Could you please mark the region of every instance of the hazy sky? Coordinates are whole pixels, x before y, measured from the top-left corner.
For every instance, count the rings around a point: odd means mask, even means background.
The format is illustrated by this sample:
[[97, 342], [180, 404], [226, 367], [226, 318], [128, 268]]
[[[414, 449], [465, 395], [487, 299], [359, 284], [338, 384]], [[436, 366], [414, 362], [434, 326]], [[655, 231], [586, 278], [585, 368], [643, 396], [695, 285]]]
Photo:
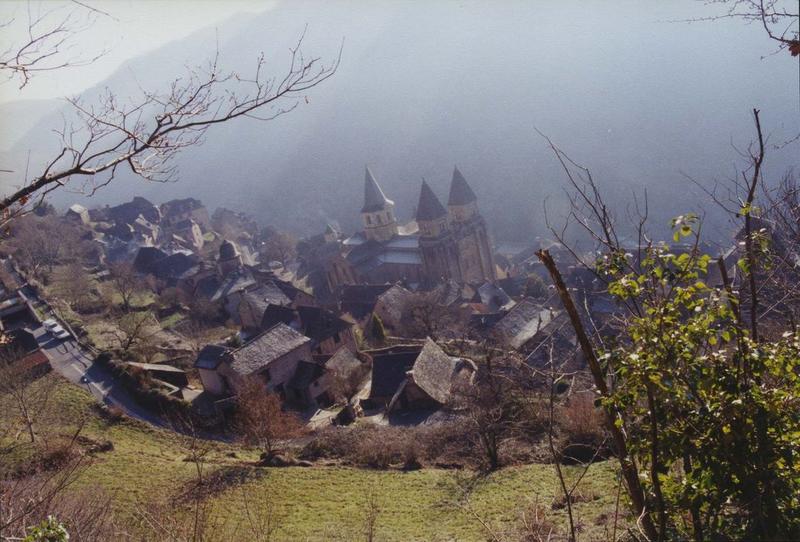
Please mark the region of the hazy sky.
[[[632, 191], [648, 190], [653, 221], [664, 226], [677, 214], [714, 209], [684, 174], [710, 183], [736, 175], [743, 164], [734, 145], [746, 145], [753, 135], [752, 107], [762, 108], [762, 121], [771, 144], [766, 173], [771, 180], [798, 166], [798, 143], [781, 145], [798, 133], [798, 58], [778, 53], [760, 26], [733, 19], [687, 23], [724, 13], [724, 6], [700, 0], [370, 0], [179, 1], [88, 1], [112, 17], [99, 16], [92, 29], [76, 39], [76, 51], [109, 50], [109, 54], [90, 66], [38, 75], [21, 94], [11, 82], [0, 86], [4, 122], [0, 123], [0, 161], [8, 171], [36, 171], [57, 152], [58, 136], [53, 134], [72, 110], [60, 101], [10, 103], [13, 98], [54, 98], [81, 92], [90, 101], [107, 85], [121, 99], [140, 99], [142, 88], [162, 92], [172, 80], [207, 60], [218, 42], [222, 69], [248, 74], [260, 52], [267, 52], [273, 76], [281, 72], [290, 47], [307, 26], [304, 51], [330, 60], [346, 38], [342, 61], [335, 76], [310, 92], [291, 114], [266, 123], [243, 119], [211, 129], [202, 146], [186, 150], [177, 160], [179, 175], [174, 184], [147, 183], [121, 172], [115, 183], [92, 198], [80, 199], [79, 187], [54, 193], [55, 204], [103, 205], [139, 195], [158, 201], [192, 195], [209, 204], [249, 212], [263, 223], [303, 234], [313, 234], [335, 219], [349, 231], [358, 226], [364, 163], [370, 164], [403, 219], [413, 216], [422, 176], [444, 198], [454, 163], [459, 165], [481, 200], [481, 208], [498, 240], [525, 238], [545, 232], [544, 208], [555, 214], [563, 200], [563, 173], [534, 127], [543, 131], [580, 162], [591, 167], [605, 192], [625, 206]], [[0, 15], [25, 23], [27, 3], [0, 2]], [[75, 3], [45, 4], [44, 9], [76, 9]], [[21, 176], [5, 175], [0, 181], [13, 186]], [[19, 38], [18, 34], [1, 32], [0, 40]]]
[[[188, 35], [202, 28], [213, 26], [238, 13], [262, 12], [274, 6], [274, 1], [264, 0], [86, 0], [85, 4], [108, 14], [108, 16], [96, 14], [90, 30], [75, 36], [72, 43], [75, 50], [86, 51], [88, 56], [93, 51], [108, 51], [103, 57], [88, 65], [39, 74], [21, 91], [13, 80], [0, 83], [0, 103], [22, 99], [38, 99], [57, 98], [77, 93], [105, 79], [126, 60]], [[0, 34], [0, 50], [6, 50], [9, 43], [24, 43], [29, 9], [32, 17], [51, 12], [54, 19], [71, 12], [84, 18], [89, 11], [67, 0], [39, 2], [35, 1], [1, 0], [0, 5], [0, 21], [14, 21]]]

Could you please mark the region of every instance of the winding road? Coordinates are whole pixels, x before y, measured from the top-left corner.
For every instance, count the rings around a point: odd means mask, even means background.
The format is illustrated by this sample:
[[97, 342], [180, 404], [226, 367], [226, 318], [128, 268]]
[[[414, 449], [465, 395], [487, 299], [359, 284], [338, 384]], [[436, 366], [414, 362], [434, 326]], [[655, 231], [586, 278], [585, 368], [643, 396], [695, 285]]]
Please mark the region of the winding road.
[[53, 369], [71, 382], [86, 389], [101, 403], [119, 408], [129, 416], [157, 426], [163, 426], [163, 422], [135, 401], [115, 380], [111, 374], [106, 368], [95, 362], [91, 354], [81, 347], [75, 339], [59, 340], [52, 337], [40, 324], [37, 328], [25, 327], [33, 334], [40, 346], [41, 350], [48, 358]]

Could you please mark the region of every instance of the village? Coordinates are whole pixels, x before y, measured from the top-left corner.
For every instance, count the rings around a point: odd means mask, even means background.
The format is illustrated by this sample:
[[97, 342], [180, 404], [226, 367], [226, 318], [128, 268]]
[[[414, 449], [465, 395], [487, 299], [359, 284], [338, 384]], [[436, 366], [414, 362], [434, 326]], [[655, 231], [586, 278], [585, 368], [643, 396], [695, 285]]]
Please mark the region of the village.
[[798, 75], [800, 12], [787, 0], [639, 3], [437, 2], [6, 0], [0, 3], [0, 119], [0, 541], [363, 542], [800, 541], [800, 239]]
[[[59, 217], [52, 209], [18, 220], [5, 257], [3, 319], [5, 332], [17, 335], [32, 360], [54, 359], [53, 367], [80, 384], [92, 387], [92, 373], [99, 370], [105, 379], [97, 398], [145, 420], [162, 420], [177, 412], [190, 411], [220, 436], [231, 430], [225, 422], [246, 379], [256, 378], [309, 427], [350, 424], [359, 418], [377, 424], [420, 423], [442, 412], [457, 414], [465, 408], [463, 390], [474, 381], [477, 357], [494, 348], [513, 355], [516, 363], [541, 368], [548, 362], [542, 344], [555, 340], [559, 353], [574, 369], [582, 366], [578, 351], [535, 253], [539, 245], [507, 255], [495, 251], [476, 197], [462, 173], [455, 168], [446, 207], [423, 181], [414, 221], [399, 225], [392, 203], [368, 168], [364, 177], [363, 230], [346, 237], [333, 223], [318, 235], [297, 241], [286, 233], [259, 226], [255, 218], [221, 208], [212, 213], [197, 199], [172, 200], [158, 206], [140, 197], [116, 206], [90, 209], [75, 204]], [[575, 267], [569, 278], [593, 319], [600, 320], [609, 303], [585, 272]], [[62, 359], [71, 351], [83, 364]], [[559, 255], [558, 244], [550, 245], [551, 252]]]

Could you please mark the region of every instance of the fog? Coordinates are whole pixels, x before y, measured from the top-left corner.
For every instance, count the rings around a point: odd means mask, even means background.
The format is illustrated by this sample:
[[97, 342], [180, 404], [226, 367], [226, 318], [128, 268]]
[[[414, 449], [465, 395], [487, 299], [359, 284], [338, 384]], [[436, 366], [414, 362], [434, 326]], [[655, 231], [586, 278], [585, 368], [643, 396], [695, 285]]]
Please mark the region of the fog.
[[[431, 2], [284, 2], [263, 13], [233, 15], [229, 20], [129, 61], [104, 83], [120, 96], [135, 96], [140, 85], [152, 89], [163, 88], [188, 65], [202, 63], [219, 44], [223, 65], [246, 73], [262, 50], [279, 74], [290, 48], [307, 24], [304, 51], [332, 60], [344, 39], [341, 64], [334, 77], [310, 91], [295, 111], [268, 123], [244, 119], [211, 128], [203, 145], [182, 154], [176, 183], [147, 183], [126, 174], [90, 199], [66, 190], [54, 193], [53, 203], [99, 205], [142, 195], [157, 202], [176, 197], [197, 196], [210, 207], [223, 206], [252, 213], [260, 222], [303, 235], [319, 232], [329, 220], [338, 220], [347, 232], [358, 227], [365, 164], [369, 165], [402, 218], [412, 218], [423, 176], [443, 200], [453, 167], [456, 163], [479, 196], [479, 204], [497, 241], [524, 241], [547, 233], [543, 210], [557, 223], [563, 214], [565, 178], [537, 128], [592, 172], [603, 190], [622, 209], [631, 201], [631, 192], [647, 190], [654, 226], [665, 229], [671, 216], [694, 210], [704, 215], [711, 233], [724, 236], [727, 223], [686, 175], [708, 185], [733, 176], [744, 165], [738, 153], [754, 136], [751, 108], [759, 108], [770, 143], [766, 167], [767, 179], [776, 179], [798, 162], [800, 143], [781, 144], [800, 133], [798, 59], [776, 50], [761, 27], [729, 19], [689, 23], [685, 21], [721, 13], [701, 2], [479, 2], [438, 0]], [[1, 156], [22, 172], [30, 150], [29, 170], [34, 172], [58, 140], [48, 131], [62, 121], [60, 115], [49, 112]], [[52, 104], [3, 105], [4, 123], [40, 114]]]

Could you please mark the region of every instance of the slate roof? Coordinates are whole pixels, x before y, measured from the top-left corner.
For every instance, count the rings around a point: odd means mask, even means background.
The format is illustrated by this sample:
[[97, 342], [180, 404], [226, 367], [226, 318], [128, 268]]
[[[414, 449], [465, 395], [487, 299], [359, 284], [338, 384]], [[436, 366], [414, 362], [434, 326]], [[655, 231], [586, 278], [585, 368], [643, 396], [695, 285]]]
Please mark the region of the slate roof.
[[389, 206], [395, 203], [387, 198], [378, 184], [369, 168], [370, 167], [366, 167], [365, 180], [364, 204], [362, 208], [361, 212], [372, 212], [382, 210]]
[[156, 262], [153, 268], [153, 273], [160, 278], [178, 278], [182, 276], [197, 265], [199, 261], [198, 257], [193, 254], [187, 254], [183, 252], [177, 252]]
[[206, 345], [201, 349], [195, 362], [194, 366], [198, 368], [213, 370], [217, 368], [224, 358], [230, 349], [224, 346], [218, 345]]
[[250, 273], [244, 272], [234, 272], [225, 277], [211, 297], [211, 301], [217, 301], [225, 298], [230, 294], [244, 290], [249, 287], [253, 286], [256, 282]]
[[389, 349], [389, 351], [372, 354], [373, 361], [372, 368], [372, 380], [369, 398], [379, 398], [390, 399], [406, 378], [406, 374], [412, 367], [420, 351], [418, 347], [410, 351], [404, 351]]
[[378, 264], [386, 264], [421, 265], [422, 261], [420, 253], [416, 251], [385, 250], [376, 256], [375, 261]]
[[154, 271], [157, 262], [167, 257], [167, 253], [157, 247], [147, 246], [139, 248], [133, 262], [133, 266], [135, 270], [141, 273], [150, 273]]
[[222, 261], [233, 259], [239, 256], [239, 251], [237, 245], [232, 241], [227, 239], [220, 245], [219, 252], [219, 260]]
[[261, 326], [263, 329], [267, 329], [279, 323], [290, 325], [297, 315], [295, 310], [290, 307], [271, 304], [265, 309], [261, 322]]
[[341, 289], [339, 295], [340, 307], [343, 312], [348, 312], [357, 318], [361, 318], [372, 311], [379, 296], [392, 287], [390, 283], [380, 285], [344, 285]]
[[423, 180], [420, 193], [416, 216], [416, 221], [430, 221], [438, 219], [447, 215], [447, 212], [426, 181]]
[[549, 323], [552, 317], [552, 310], [546, 306], [526, 298], [515, 305], [493, 328], [495, 332], [500, 334], [507, 343], [514, 348], [520, 348], [538, 333], [543, 327]]
[[465, 360], [448, 356], [432, 339], [427, 338], [421, 351], [408, 375], [415, 384], [430, 397], [442, 405], [450, 403], [453, 390], [459, 379], [474, 372], [475, 367]]
[[175, 213], [181, 213], [197, 209], [203, 207], [203, 205], [201, 201], [194, 198], [186, 198], [184, 199], [176, 199], [163, 203], [160, 207], [161, 212], [165, 216]]
[[284, 324], [280, 323], [258, 335], [246, 344], [230, 353], [233, 359], [231, 366], [234, 371], [243, 376], [249, 375], [265, 369], [269, 364], [278, 359], [310, 342], [310, 339]]
[[157, 207], [149, 201], [144, 198], [137, 196], [130, 201], [107, 209], [106, 213], [112, 221], [119, 223], [132, 223], [141, 214], [144, 218], [150, 222], [160, 222], [161, 214]]
[[449, 279], [435, 286], [432, 292], [432, 296], [436, 299], [436, 302], [442, 305], [449, 306], [457, 302], [462, 301], [462, 287], [454, 279]]
[[517, 275], [515, 276], [498, 280], [498, 283], [501, 288], [511, 296], [520, 296], [524, 294], [527, 277], [524, 275]]
[[362, 274], [367, 274], [384, 264], [421, 265], [422, 261], [418, 245], [418, 240], [415, 236], [413, 239], [405, 240], [405, 244], [394, 240], [385, 243], [381, 243], [375, 240], [370, 240], [355, 246], [346, 256], [347, 261], [352, 265]]
[[202, 278], [197, 282], [195, 289], [194, 294], [198, 296], [210, 299], [215, 294], [222, 284], [221, 280], [215, 275], [209, 275]]
[[514, 304], [513, 300], [508, 295], [501, 287], [489, 282], [486, 282], [477, 288], [477, 295], [482, 303], [487, 306], [490, 312], [495, 312], [501, 309], [510, 309]]
[[383, 310], [390, 318], [392, 324], [398, 324], [402, 315], [403, 308], [409, 300], [414, 298], [414, 293], [399, 285], [394, 285], [378, 297], [376, 304], [379, 302], [383, 308]]
[[319, 343], [351, 327], [352, 324], [340, 318], [335, 314], [328, 310], [316, 307], [308, 307], [302, 306], [297, 308], [297, 312], [301, 323], [303, 333], [308, 337]]
[[448, 206], [454, 206], [465, 205], [477, 201], [477, 197], [457, 167], [455, 166], [451, 183], [448, 201]]
[[258, 314], [263, 314], [269, 305], [274, 305], [287, 306], [291, 304], [291, 300], [284, 293], [274, 282], [270, 281], [261, 285], [255, 289], [247, 290], [243, 296], [243, 303], [247, 303]]
[[355, 354], [345, 347], [340, 347], [324, 364], [325, 368], [330, 371], [339, 374], [346, 374], [362, 366], [362, 362]]

